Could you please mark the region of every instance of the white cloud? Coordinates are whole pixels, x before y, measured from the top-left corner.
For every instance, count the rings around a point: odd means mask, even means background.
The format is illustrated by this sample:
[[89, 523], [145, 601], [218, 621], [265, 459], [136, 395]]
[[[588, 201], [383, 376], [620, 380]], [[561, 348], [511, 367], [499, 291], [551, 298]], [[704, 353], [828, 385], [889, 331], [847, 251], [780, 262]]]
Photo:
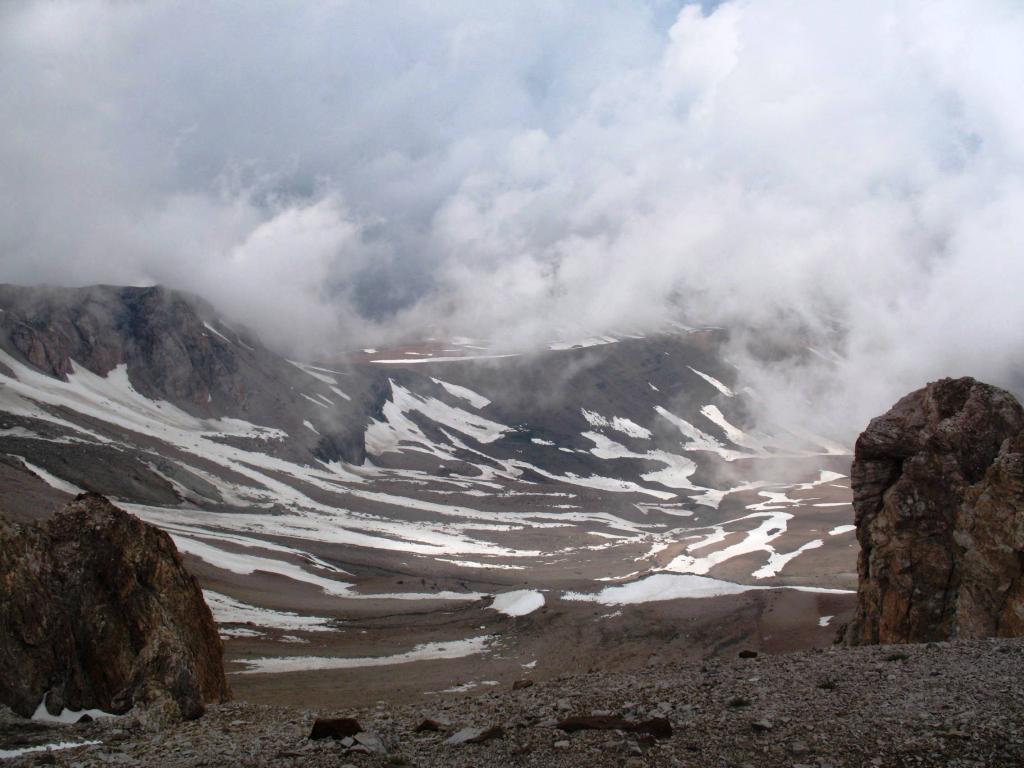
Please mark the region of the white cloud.
[[1015, 75], [1024, 69], [1024, 9], [1009, 0], [824, 4], [789, 0], [734, 0], [707, 11], [659, 0], [633, 3], [549, 2], [380, 4], [360, 2], [133, 4], [81, 0], [67, 3], [14, 3], [0, 11], [0, 184], [0, 280], [72, 283], [161, 281], [200, 293], [275, 338], [399, 333], [403, 328], [444, 325], [459, 333], [549, 336], [552, 328], [591, 331], [656, 323], [667, 311], [789, 339], [803, 332], [811, 345], [835, 344], [844, 361], [747, 365], [749, 380], [768, 397], [774, 413], [803, 414], [840, 431], [856, 427], [908, 389], [940, 375], [969, 373], [1009, 385], [1021, 367], [1024, 306], [1015, 296], [1023, 277], [1024, 103]]

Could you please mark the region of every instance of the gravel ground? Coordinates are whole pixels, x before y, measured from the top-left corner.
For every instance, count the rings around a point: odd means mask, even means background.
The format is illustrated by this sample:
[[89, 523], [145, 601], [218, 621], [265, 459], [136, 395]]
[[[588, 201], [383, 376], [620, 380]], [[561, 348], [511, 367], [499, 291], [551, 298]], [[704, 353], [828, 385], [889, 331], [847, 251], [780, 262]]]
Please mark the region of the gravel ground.
[[[51, 742], [97, 740], [100, 744], [6, 759], [1, 765], [304, 766], [585, 766], [802, 767], [1024, 766], [1024, 639], [1014, 639], [816, 651], [675, 665], [653, 665], [635, 674], [585, 673], [481, 695], [443, 698], [432, 705], [383, 703], [350, 711], [341, 701], [331, 712], [236, 703], [212, 707], [202, 719], [152, 732], [132, 717], [54, 728], [40, 728], [8, 716], [0, 724], [0, 749]], [[672, 736], [660, 740], [627, 730], [564, 732], [556, 726], [563, 717], [596, 714], [618, 715], [631, 722], [664, 716], [672, 725]], [[355, 717], [365, 732], [350, 750], [341, 740], [308, 740], [315, 717]], [[504, 733], [484, 743], [450, 744], [449, 739], [461, 729], [498, 726]], [[414, 732], [423, 719], [435, 719], [441, 730]]]

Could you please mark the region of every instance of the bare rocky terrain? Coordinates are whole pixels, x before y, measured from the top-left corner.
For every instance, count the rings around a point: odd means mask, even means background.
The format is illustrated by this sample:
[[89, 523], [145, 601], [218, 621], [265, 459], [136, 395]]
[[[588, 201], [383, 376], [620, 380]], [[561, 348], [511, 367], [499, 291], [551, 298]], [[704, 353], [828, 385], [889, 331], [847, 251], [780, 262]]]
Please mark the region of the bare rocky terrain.
[[[312, 708], [234, 703], [211, 706], [204, 718], [152, 733], [130, 717], [59, 727], [38, 724], [29, 732], [21, 725], [14, 730], [20, 747], [64, 741], [93, 741], [97, 743], [41, 755], [28, 754], [5, 761], [5, 765], [324, 766], [645, 766], [816, 768], [1018, 766], [1024, 762], [1024, 639], [1001, 639], [912, 645], [822, 649], [785, 654], [676, 663], [657, 662], [626, 674], [596, 670], [567, 674], [515, 689], [507, 684], [479, 694], [449, 694], [427, 702], [349, 705], [341, 694], [333, 704]], [[351, 740], [309, 740], [316, 717], [354, 717], [363, 733]], [[587, 715], [594, 722], [621, 717], [620, 728], [568, 732], [558, 727], [569, 718]], [[672, 734], [661, 738], [632, 730], [632, 723], [667, 719]], [[484, 743], [450, 743], [462, 731], [463, 738], [498, 728]], [[429, 719], [437, 730], [416, 730]]]

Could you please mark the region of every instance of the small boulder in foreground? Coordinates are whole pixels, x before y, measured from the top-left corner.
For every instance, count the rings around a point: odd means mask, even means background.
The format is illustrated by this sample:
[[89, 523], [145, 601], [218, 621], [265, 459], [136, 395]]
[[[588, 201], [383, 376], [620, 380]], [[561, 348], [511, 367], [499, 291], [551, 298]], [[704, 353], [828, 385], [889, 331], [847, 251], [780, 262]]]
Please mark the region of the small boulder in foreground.
[[356, 719], [344, 717], [346, 718], [317, 718], [314, 723], [309, 738], [315, 740], [330, 738], [335, 739], [342, 739], [348, 737], [352, 737], [364, 731]]
[[483, 743], [495, 739], [504, 738], [505, 732], [503, 728], [499, 726], [495, 726], [487, 728], [466, 727], [454, 734], [445, 742], [450, 745], [474, 744]]

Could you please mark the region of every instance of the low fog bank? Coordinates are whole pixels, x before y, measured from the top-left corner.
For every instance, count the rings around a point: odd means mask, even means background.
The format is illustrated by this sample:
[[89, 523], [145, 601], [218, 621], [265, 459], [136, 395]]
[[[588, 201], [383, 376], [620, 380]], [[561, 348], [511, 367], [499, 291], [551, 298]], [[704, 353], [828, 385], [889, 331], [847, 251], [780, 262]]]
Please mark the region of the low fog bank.
[[166, 284], [199, 294], [276, 345], [317, 353], [443, 333], [481, 337], [507, 349], [596, 332], [654, 330], [670, 318], [731, 328], [731, 357], [762, 401], [766, 420], [790, 421], [847, 440], [904, 393], [942, 375], [972, 375], [1022, 392], [1024, 248], [1024, 96], [1016, 83], [1024, 65], [1024, 9], [1016, 2], [864, 2], [840, 6], [780, 0], [736, 0], [719, 4], [546, 2], [402, 4], [307, 2], [191, 5], [81, 1], [65, 3], [17, 2], [0, 9], [0, 155], [0, 280], [12, 282]]

